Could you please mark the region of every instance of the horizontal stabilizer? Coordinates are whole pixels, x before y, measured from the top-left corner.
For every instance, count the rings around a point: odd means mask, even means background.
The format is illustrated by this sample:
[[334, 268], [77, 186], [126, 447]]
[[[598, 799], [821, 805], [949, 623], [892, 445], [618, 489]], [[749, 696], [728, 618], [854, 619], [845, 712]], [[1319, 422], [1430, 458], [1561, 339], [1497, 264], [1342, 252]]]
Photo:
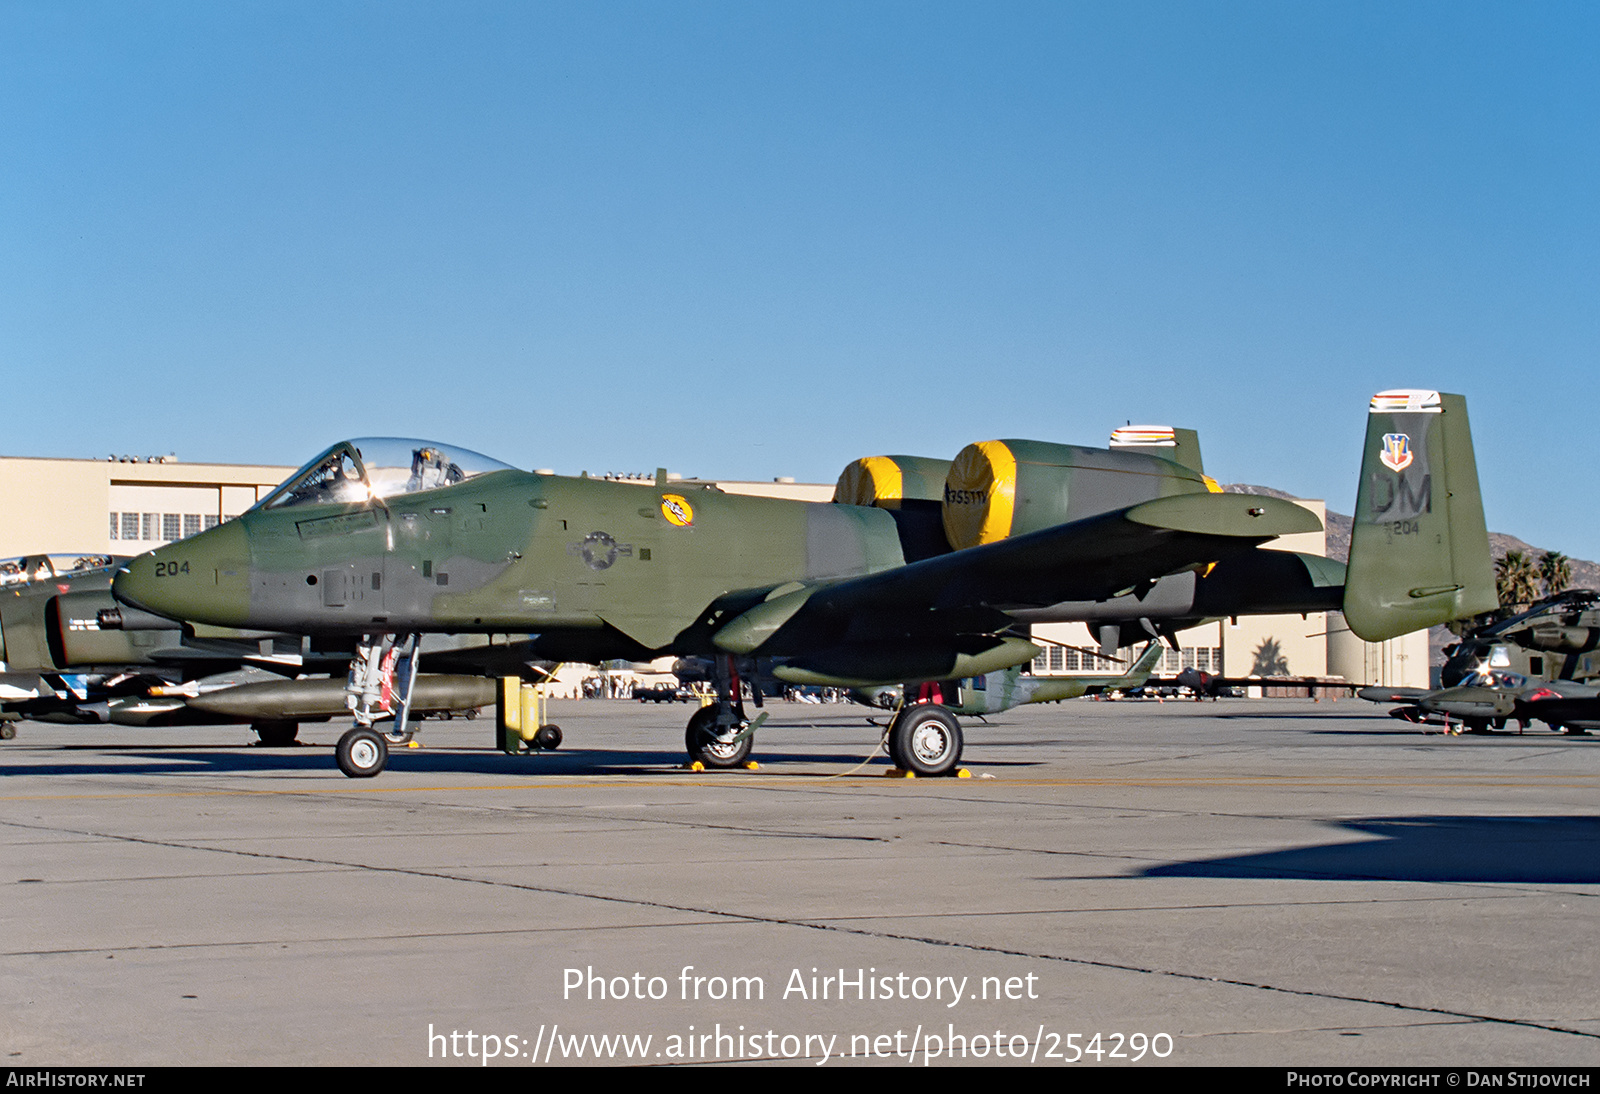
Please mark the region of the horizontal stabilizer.
[[1177, 495], [1144, 503], [1126, 511], [1127, 520], [1152, 527], [1206, 536], [1258, 538], [1263, 539], [1298, 533], [1320, 532], [1324, 527], [1313, 512], [1292, 502], [1268, 496], [1205, 493]]

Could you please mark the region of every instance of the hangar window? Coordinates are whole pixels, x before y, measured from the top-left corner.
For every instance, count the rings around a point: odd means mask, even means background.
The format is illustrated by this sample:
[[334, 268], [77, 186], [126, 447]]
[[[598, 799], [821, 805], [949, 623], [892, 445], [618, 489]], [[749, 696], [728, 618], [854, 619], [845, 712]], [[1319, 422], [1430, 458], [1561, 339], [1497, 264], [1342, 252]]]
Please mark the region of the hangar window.
[[121, 514], [121, 540], [139, 540], [140, 522], [140, 514], [125, 512]]
[[186, 538], [193, 535], [198, 534], [201, 529], [201, 514], [184, 514], [183, 519], [183, 536]]
[[169, 541], [175, 541], [182, 538], [182, 514], [169, 514], [162, 514], [162, 539]]

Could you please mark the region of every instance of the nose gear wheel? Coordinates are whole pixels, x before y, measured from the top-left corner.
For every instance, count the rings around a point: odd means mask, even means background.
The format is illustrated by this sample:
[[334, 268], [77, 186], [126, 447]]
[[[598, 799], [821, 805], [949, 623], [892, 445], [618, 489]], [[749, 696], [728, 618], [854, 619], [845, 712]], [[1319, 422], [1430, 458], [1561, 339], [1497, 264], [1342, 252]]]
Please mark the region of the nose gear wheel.
[[388, 747], [384, 734], [369, 728], [357, 726], [346, 732], [339, 740], [336, 751], [336, 757], [339, 768], [347, 776], [353, 778], [366, 778], [375, 776], [385, 769], [388, 756]]

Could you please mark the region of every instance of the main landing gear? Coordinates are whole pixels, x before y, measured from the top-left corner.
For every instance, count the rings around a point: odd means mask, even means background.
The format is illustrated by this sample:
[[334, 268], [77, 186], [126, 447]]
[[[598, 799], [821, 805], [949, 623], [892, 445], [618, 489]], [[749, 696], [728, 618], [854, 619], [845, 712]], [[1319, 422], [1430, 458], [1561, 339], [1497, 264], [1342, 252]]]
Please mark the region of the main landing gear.
[[[752, 720], [746, 717], [743, 705], [741, 684], [735, 659], [731, 656], [718, 659], [714, 676], [717, 699], [694, 713], [686, 729], [685, 744], [689, 760], [706, 768], [722, 768], [749, 767], [755, 732], [768, 715], [764, 712]], [[752, 687], [752, 698], [758, 707], [763, 706], [758, 680]]]
[[896, 768], [923, 777], [950, 775], [957, 770], [963, 748], [963, 735], [958, 721], [947, 708], [932, 701], [903, 706], [891, 721], [888, 732], [889, 754]]
[[729, 768], [742, 767], [748, 762], [753, 745], [754, 727], [732, 706], [717, 701], [698, 710], [691, 718], [686, 729], [685, 746], [691, 762], [697, 762], [707, 768]]

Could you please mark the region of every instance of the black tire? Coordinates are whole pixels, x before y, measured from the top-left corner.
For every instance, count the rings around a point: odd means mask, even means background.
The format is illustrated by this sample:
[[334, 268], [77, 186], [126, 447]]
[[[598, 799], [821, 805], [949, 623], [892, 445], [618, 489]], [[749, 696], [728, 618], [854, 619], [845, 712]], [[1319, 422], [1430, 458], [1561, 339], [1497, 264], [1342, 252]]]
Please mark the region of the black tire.
[[339, 740], [336, 751], [336, 757], [339, 768], [347, 776], [353, 778], [367, 778], [375, 776], [384, 770], [388, 755], [388, 745], [384, 735], [370, 728], [356, 727], [346, 732]]
[[923, 777], [947, 775], [955, 771], [959, 763], [963, 747], [963, 737], [958, 721], [948, 710], [936, 704], [918, 704], [903, 709], [893, 722], [889, 734], [890, 755], [896, 767]]
[[0, 739], [7, 740], [15, 739], [17, 732], [16, 727], [9, 721], [4, 722], [0, 722]]
[[263, 720], [250, 723], [262, 744], [271, 747], [285, 747], [295, 744], [300, 723], [287, 720]]
[[691, 761], [697, 761], [708, 768], [728, 768], [741, 767], [748, 761], [753, 745], [753, 733], [733, 743], [718, 740], [715, 727], [719, 707], [714, 704], [700, 709], [691, 717], [686, 730], [686, 749]]
[[533, 739], [534, 747], [541, 750], [555, 750], [559, 748], [564, 738], [559, 726], [551, 724], [540, 727], [535, 733]]

